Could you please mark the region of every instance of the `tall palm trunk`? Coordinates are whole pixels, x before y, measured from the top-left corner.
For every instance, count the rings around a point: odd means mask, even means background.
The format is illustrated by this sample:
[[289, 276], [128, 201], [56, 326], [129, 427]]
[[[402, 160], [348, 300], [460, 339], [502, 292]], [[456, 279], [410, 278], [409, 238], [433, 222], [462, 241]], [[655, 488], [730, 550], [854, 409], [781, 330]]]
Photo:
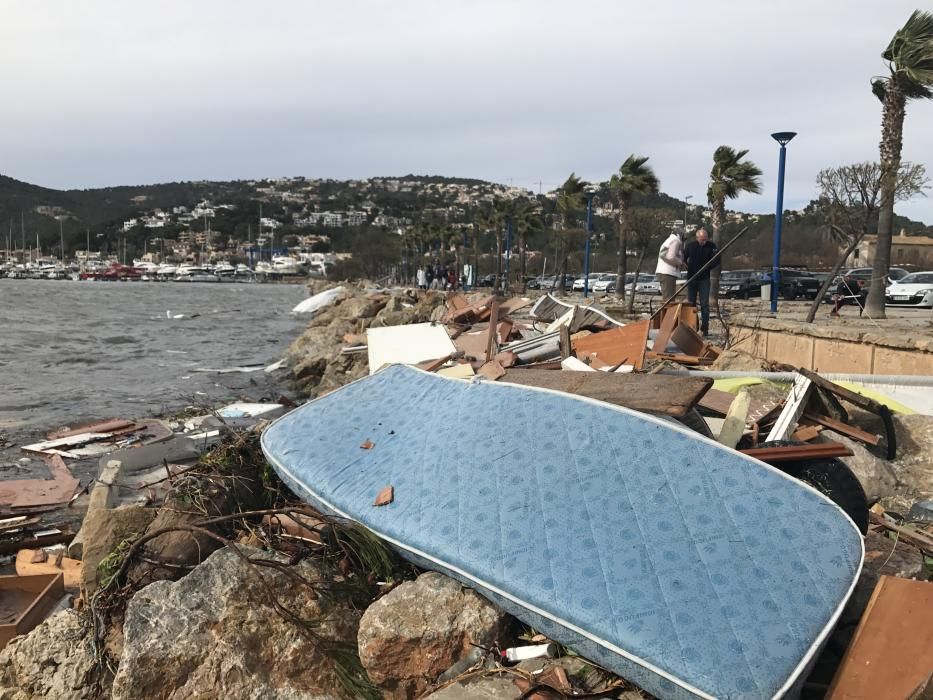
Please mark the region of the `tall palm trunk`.
[[[725, 219], [725, 202], [724, 198], [720, 198], [713, 203], [711, 215], [712, 240], [718, 249], [720, 243], [722, 226]], [[719, 309], [719, 292], [720, 274], [721, 268], [718, 266], [710, 271], [710, 303], [712, 308]]]
[[626, 253], [627, 243], [627, 211], [625, 203], [620, 201], [618, 219], [618, 248], [617, 271], [616, 295], [617, 299], [622, 300], [625, 296], [625, 279], [627, 263]]
[[479, 232], [474, 230], [472, 243], [473, 245], [473, 268], [471, 276], [472, 278], [471, 288], [475, 286], [479, 279], [478, 273], [479, 273], [478, 263], [479, 259]]
[[897, 80], [893, 79], [888, 81], [883, 105], [882, 134], [880, 145], [880, 190], [878, 227], [870, 288], [866, 301], [865, 311], [870, 318], [885, 318], [885, 290], [890, 264], [890, 258], [893, 230], [894, 204], [897, 176], [901, 158], [903, 126], [905, 115], [906, 97]]

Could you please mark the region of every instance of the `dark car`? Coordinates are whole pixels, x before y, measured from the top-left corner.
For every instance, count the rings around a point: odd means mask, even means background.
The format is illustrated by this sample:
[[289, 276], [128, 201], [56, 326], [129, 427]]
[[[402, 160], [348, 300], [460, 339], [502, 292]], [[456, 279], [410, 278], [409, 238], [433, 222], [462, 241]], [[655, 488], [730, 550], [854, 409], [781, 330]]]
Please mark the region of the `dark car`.
[[779, 293], [784, 300], [794, 300], [802, 297], [812, 301], [817, 297], [821, 284], [819, 279], [807, 271], [781, 268], [780, 273]]
[[753, 270], [722, 271], [720, 278], [720, 293], [723, 297], [745, 299], [760, 297], [762, 282], [762, 273]]
[[496, 275], [493, 273], [480, 277], [475, 286], [478, 287], [493, 287], [495, 282]]

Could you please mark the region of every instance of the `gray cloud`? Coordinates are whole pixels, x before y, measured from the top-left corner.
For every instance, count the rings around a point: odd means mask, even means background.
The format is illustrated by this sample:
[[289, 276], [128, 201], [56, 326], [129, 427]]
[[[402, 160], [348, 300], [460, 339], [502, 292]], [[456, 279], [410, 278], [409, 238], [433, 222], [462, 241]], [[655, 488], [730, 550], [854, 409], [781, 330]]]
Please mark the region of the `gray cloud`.
[[[630, 152], [650, 155], [667, 193], [703, 197], [712, 152], [721, 142], [747, 149], [765, 172], [763, 195], [742, 197], [735, 206], [756, 212], [773, 209], [778, 150], [768, 133], [788, 129], [800, 132], [789, 148], [786, 206], [802, 206], [814, 196], [813, 176], [822, 167], [877, 157], [881, 106], [869, 91], [869, 78], [885, 70], [878, 53], [914, 8], [916, 0], [751, 3], [728, 0], [641, 3], [577, 2], [297, 2], [30, 2], [6, 3], [0, 61], [3, 68], [4, 109], [0, 113], [0, 171], [48, 186], [79, 187], [186, 179], [303, 175], [341, 178], [412, 172], [470, 176], [552, 188], [573, 171], [589, 179], [606, 179]], [[933, 167], [933, 103], [910, 105], [905, 132], [904, 157]], [[919, 199], [898, 207], [906, 214], [933, 223], [933, 199]]]

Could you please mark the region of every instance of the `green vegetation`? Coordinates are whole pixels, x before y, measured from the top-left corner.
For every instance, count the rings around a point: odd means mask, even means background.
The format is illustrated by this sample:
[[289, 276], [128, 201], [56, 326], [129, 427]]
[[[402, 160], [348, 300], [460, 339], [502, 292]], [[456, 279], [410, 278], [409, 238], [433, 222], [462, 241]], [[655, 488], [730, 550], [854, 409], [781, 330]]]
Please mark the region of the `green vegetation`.
[[[629, 231], [633, 230], [632, 223], [629, 219], [629, 212], [634, 195], [655, 195], [659, 192], [660, 183], [651, 166], [646, 165], [650, 157], [631, 154], [621, 165], [618, 172], [610, 177], [609, 190], [614, 194], [618, 212], [619, 231], [618, 236], [618, 262], [617, 269], [619, 282], [616, 288], [617, 297], [623, 298], [625, 285], [621, 282], [626, 278], [627, 238]], [[629, 303], [629, 312], [631, 312], [634, 294]], [[635, 233], [641, 230], [641, 226], [635, 226]], [[640, 270], [643, 253], [637, 266]], [[642, 223], [655, 220], [651, 218]]]

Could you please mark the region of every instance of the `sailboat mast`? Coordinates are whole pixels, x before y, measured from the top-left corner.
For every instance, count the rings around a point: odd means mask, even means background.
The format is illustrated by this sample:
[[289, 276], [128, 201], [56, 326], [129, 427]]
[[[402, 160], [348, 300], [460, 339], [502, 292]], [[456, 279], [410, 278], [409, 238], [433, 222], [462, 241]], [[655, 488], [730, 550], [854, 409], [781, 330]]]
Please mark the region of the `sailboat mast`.
[[63, 234], [63, 227], [61, 218], [59, 216], [60, 233], [61, 255], [61, 262], [64, 266], [65, 260], [65, 252]]

